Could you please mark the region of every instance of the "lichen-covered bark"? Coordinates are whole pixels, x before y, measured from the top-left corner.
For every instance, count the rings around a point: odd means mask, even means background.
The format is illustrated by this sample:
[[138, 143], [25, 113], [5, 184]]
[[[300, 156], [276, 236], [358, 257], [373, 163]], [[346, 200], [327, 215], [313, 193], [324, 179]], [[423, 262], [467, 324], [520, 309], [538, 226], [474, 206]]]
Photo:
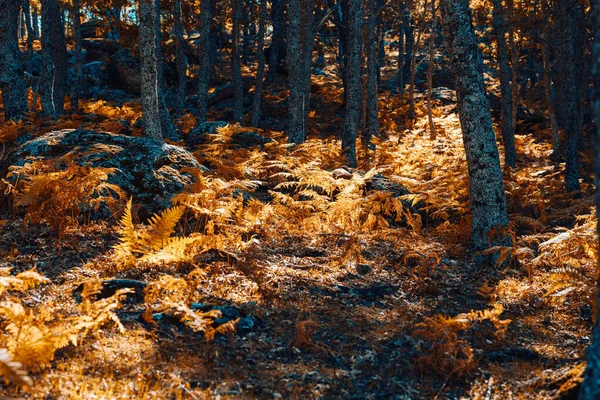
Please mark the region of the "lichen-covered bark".
[[211, 5], [209, 1], [201, 1], [200, 6], [199, 35], [200, 35], [199, 44], [199, 58], [198, 89], [198, 112], [196, 126], [200, 132], [204, 132], [207, 119], [208, 103], [208, 92], [210, 76], [210, 32], [211, 10]]
[[33, 40], [35, 35], [32, 23], [31, 13], [30, 0], [23, 0], [22, 3], [23, 13], [25, 14], [25, 18], [27, 33], [27, 64], [26, 71], [30, 74], [32, 74], [33, 66]]
[[243, 109], [243, 85], [241, 71], [240, 48], [240, 34], [242, 14], [242, 7], [241, 0], [233, 0], [233, 31], [232, 56], [232, 80], [234, 92], [234, 96], [233, 117], [234, 121], [243, 124], [244, 120]]
[[[600, 220], [600, 180], [600, 0], [592, 0], [592, 29], [594, 33], [594, 42], [592, 46], [592, 62], [590, 66], [594, 87], [593, 117], [596, 123], [596, 127], [594, 139], [594, 166], [596, 191], [595, 195], [596, 215]], [[585, 373], [584, 380], [579, 393], [579, 400], [596, 400], [600, 398], [600, 318], [596, 318], [596, 325], [593, 332], [592, 341], [587, 351], [587, 368]], [[600, 279], [598, 282], [597, 299], [598, 304], [600, 307]], [[597, 232], [600, 236], [600, 227], [598, 227]]]
[[187, 87], [186, 88], [187, 77], [186, 73], [187, 69], [187, 58], [185, 54], [184, 32], [181, 15], [181, 0], [175, 0], [174, 5], [174, 30], [176, 46], [176, 58], [178, 82], [177, 91], [177, 103], [175, 109], [178, 115], [182, 115], [185, 107], [185, 103]]
[[378, 46], [376, 34], [376, 23], [378, 4], [378, 0], [368, 0], [368, 21], [366, 42], [367, 54], [367, 119], [368, 123], [367, 128], [367, 133], [364, 138], [368, 144], [373, 136], [377, 136], [379, 132], [378, 109], [378, 65], [377, 58]]
[[265, 29], [267, 14], [266, 0], [260, 0], [258, 40], [258, 46], [257, 50], [258, 56], [258, 65], [252, 111], [251, 126], [258, 126], [261, 115], [261, 106], [262, 92], [265, 70], [265, 56], [264, 52], [265, 36]]
[[346, 50], [346, 80], [344, 89], [346, 94], [346, 102], [344, 122], [342, 136], [342, 153], [346, 156], [349, 167], [356, 167], [357, 163], [356, 154], [356, 143], [358, 126], [360, 115], [360, 99], [361, 101], [360, 88], [361, 84], [360, 79], [361, 34], [362, 12], [362, 5], [360, 0], [345, 0], [348, 4], [348, 13], [344, 14], [345, 18], [345, 22], [348, 27], [348, 46]]
[[505, 164], [512, 167], [516, 166], [516, 152], [514, 138], [513, 113], [511, 78], [511, 71], [509, 66], [508, 51], [507, 52], [505, 21], [502, 6], [502, 0], [493, 0], [493, 21], [497, 46], [497, 59], [499, 70], [499, 76], [501, 92], [501, 105], [502, 135], [505, 152]]
[[0, 91], [2, 92], [4, 107], [5, 119], [19, 120], [24, 113], [28, 111], [25, 86], [18, 45], [18, 28], [20, 4], [14, 0], [0, 0], [0, 8], [3, 14], [0, 18]]
[[156, 21], [154, 4], [154, 0], [139, 0], [140, 39], [141, 69], [141, 100], [145, 131], [145, 136], [158, 140], [162, 140], [161, 119], [159, 105], [158, 80], [157, 70], [156, 47], [156, 30], [155, 25]]
[[68, 69], [66, 42], [61, 15], [61, 11], [56, 0], [42, 0], [42, 74], [40, 78], [40, 89], [42, 96], [42, 109], [45, 114], [55, 118], [63, 113], [64, 107], [64, 100], [66, 89], [66, 81]]
[[503, 235], [490, 236], [490, 232], [493, 228], [504, 227], [508, 224], [507, 208], [497, 145], [495, 140], [490, 109], [483, 78], [483, 66], [471, 20], [471, 13], [468, 0], [440, 0], [443, 30], [449, 55], [457, 93], [459, 114], [468, 166], [470, 185], [470, 196], [472, 220], [472, 251], [479, 251], [494, 245], [508, 245], [511, 239]]
[[400, 15], [398, 35], [399, 38], [398, 41], [398, 89], [400, 94], [403, 95], [404, 93], [404, 75], [405, 45], [404, 47], [405, 39], [405, 20], [404, 15], [406, 12], [406, 6], [404, 1], [402, 1], [400, 7]]

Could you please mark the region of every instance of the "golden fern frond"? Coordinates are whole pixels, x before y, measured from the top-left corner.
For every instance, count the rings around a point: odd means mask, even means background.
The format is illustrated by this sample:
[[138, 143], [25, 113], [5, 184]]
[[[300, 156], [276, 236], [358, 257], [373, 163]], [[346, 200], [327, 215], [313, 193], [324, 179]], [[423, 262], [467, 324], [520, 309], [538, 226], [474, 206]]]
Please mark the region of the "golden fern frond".
[[132, 196], [128, 201], [122, 217], [120, 222], [120, 226], [118, 232], [121, 235], [120, 242], [115, 248], [126, 253], [131, 253], [137, 249], [139, 245], [139, 239], [133, 223], [132, 208]]
[[159, 215], [155, 214], [150, 220], [150, 231], [144, 241], [149, 248], [156, 251], [164, 248], [167, 244], [170, 237], [173, 233], [176, 225], [182, 217], [185, 210], [185, 206], [175, 206], [165, 210]]
[[23, 369], [23, 365], [19, 362], [13, 361], [12, 357], [6, 349], [0, 349], [0, 375], [4, 376], [5, 382], [7, 384], [11, 381], [23, 385], [32, 386], [33, 382], [27, 371]]

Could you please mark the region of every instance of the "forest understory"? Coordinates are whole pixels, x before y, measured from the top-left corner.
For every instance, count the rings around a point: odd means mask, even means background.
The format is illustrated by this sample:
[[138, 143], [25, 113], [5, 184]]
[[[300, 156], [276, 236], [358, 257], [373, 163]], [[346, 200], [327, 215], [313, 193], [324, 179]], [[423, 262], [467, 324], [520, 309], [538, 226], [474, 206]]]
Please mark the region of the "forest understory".
[[[416, 121], [407, 121], [405, 102], [389, 90], [381, 92], [380, 105], [384, 136], [375, 139], [375, 150], [359, 147], [359, 167], [347, 169], [337, 150], [335, 115], [340, 115], [341, 83], [331, 77], [312, 77], [316, 113], [310, 112], [311, 139], [291, 150], [280, 132], [269, 129], [255, 133], [272, 141], [245, 149], [234, 144], [236, 135], [257, 130], [229, 125], [220, 129], [194, 152], [202, 164], [210, 167], [199, 187], [188, 188], [176, 201], [187, 207], [173, 223], [173, 237], [197, 237], [176, 251], [141, 249], [137, 253], [118, 250], [127, 240], [120, 219], [62, 224], [73, 199], [62, 209], [60, 204], [33, 204], [42, 213], [31, 221], [15, 208], [4, 212], [0, 227], [2, 267], [18, 273], [34, 269], [49, 280], [9, 301], [24, 304], [26, 337], [20, 345], [34, 387], [3, 389], [11, 397], [60, 398], [462, 398], [485, 399], [530, 398], [568, 398], [581, 381], [582, 357], [589, 342], [593, 315], [595, 252], [590, 176], [585, 176], [580, 196], [564, 194], [562, 176], [564, 165], [551, 163], [547, 126], [543, 123], [518, 127], [518, 168], [504, 170], [514, 245], [510, 263], [499, 260], [493, 268], [469, 258], [468, 179], [455, 104], [434, 104], [437, 138], [430, 138], [423, 101], [418, 101]], [[140, 103], [134, 101], [118, 106], [90, 99], [79, 116], [68, 113], [54, 122], [33, 116], [12, 126], [16, 136], [73, 128], [115, 131], [123, 119], [134, 121]], [[220, 325], [211, 321], [199, 330], [191, 320], [144, 318], [148, 310], [167, 314], [176, 302], [190, 306], [198, 303], [223, 312], [221, 324], [239, 318], [245, 324], [207, 340], [205, 331]], [[81, 285], [116, 280], [116, 288], [139, 287], [140, 282], [154, 284], [157, 292], [145, 300], [139, 290], [118, 302], [108, 290], [109, 303], [94, 308], [94, 295], [78, 305], [76, 292]], [[266, 123], [277, 127], [282, 110], [279, 87], [266, 88]], [[78, 335], [77, 345], [57, 346], [42, 335]], [[72, 326], [87, 313], [104, 322], [73, 332]], [[189, 130], [191, 114], [180, 119], [183, 131]], [[65, 179], [40, 170], [31, 176]], [[211, 119], [221, 120], [226, 108], [212, 112]], [[60, 191], [77, 193], [66, 179]], [[22, 190], [45, 190], [32, 184]], [[127, 204], [122, 201], [117, 215], [121, 215]], [[397, 187], [409, 189], [399, 196]]]

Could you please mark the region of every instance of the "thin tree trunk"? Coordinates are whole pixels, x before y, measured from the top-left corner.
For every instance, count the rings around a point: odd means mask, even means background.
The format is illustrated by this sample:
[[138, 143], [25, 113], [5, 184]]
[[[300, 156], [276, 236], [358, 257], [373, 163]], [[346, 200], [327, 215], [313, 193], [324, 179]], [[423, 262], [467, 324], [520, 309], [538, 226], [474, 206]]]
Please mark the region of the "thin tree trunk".
[[280, 62], [282, 58], [281, 55], [282, 46], [283, 46], [284, 31], [283, 27], [284, 23], [284, 0], [272, 0], [272, 6], [271, 19], [273, 28], [271, 45], [270, 47], [269, 68], [267, 74], [267, 81], [272, 82], [275, 80]]
[[[511, 83], [511, 73], [509, 65], [508, 54], [505, 36], [506, 36], [505, 21], [502, 5], [502, 0], [493, 0], [493, 20], [497, 46], [497, 60], [499, 68], [499, 76], [501, 91], [502, 136], [505, 150], [505, 164], [511, 167], [516, 167], [516, 153], [514, 137], [513, 110], [513, 99]], [[513, 54], [516, 54], [513, 48]]]
[[243, 106], [243, 85], [241, 72], [240, 51], [240, 35], [242, 12], [242, 7], [241, 0], [233, 0], [233, 32], [232, 55], [232, 80], [234, 92], [234, 96], [233, 117], [234, 121], [243, 125], [244, 121]]
[[156, 35], [157, 31], [156, 26], [155, 0], [139, 0], [140, 43], [141, 63], [141, 100], [145, 131], [145, 136], [158, 140], [162, 140], [161, 118], [160, 112], [158, 88], [157, 53], [156, 48], [157, 44]]
[[34, 34], [34, 39], [39, 39], [40, 35], [39, 23], [38, 19], [39, 17], [37, 7], [33, 6], [32, 17], [32, 22]]
[[25, 21], [27, 32], [27, 57], [26, 70], [29, 75], [32, 75], [33, 67], [33, 40], [35, 35], [32, 24], [31, 15], [30, 4], [29, 0], [23, 0], [22, 3], [23, 11], [25, 15]]
[[181, 12], [181, 0], [175, 0], [174, 5], [174, 30], [176, 46], [176, 59], [178, 79], [176, 111], [177, 115], [181, 116], [184, 112], [187, 89], [187, 58], [185, 54], [185, 43]]
[[378, 67], [377, 69], [378, 47], [375, 34], [376, 28], [376, 19], [378, 8], [378, 4], [377, 0], [368, 0], [368, 19], [366, 44], [367, 50], [367, 116], [368, 124], [365, 137], [366, 145], [370, 145], [372, 136], [377, 136], [379, 132], [378, 109]]
[[162, 97], [162, 92], [164, 85], [164, 70], [162, 53], [161, 44], [162, 40], [161, 21], [161, 17], [160, 0], [155, 0], [154, 2], [155, 21], [155, 25], [156, 32], [155, 36], [156, 44], [155, 48], [156, 50], [157, 74], [159, 95], [159, 98]]
[[[600, 221], [600, 111], [600, 0], [592, 0], [592, 30], [594, 34], [594, 42], [592, 46], [592, 55], [590, 69], [594, 86], [593, 106], [593, 117], [595, 121], [594, 144], [594, 160], [593, 164], [595, 176], [595, 184], [596, 190], [595, 194], [596, 218]], [[600, 318], [597, 317], [592, 335], [592, 340], [587, 352], [587, 365], [582, 385], [579, 392], [579, 400], [595, 400], [600, 398]], [[600, 309], [600, 278], [597, 285], [596, 295], [597, 309]], [[597, 235], [600, 235], [600, 225], [598, 225], [596, 231]]]
[[265, 29], [267, 14], [266, 0], [260, 0], [258, 42], [258, 46], [257, 50], [258, 56], [258, 66], [253, 103], [253, 108], [251, 120], [251, 126], [258, 126], [261, 115], [261, 106], [262, 92], [265, 69], [265, 56], [264, 52], [265, 34]]
[[4, 106], [4, 120], [19, 120], [28, 110], [26, 91], [18, 44], [18, 28], [20, 7], [19, 2], [12, 0], [0, 0], [0, 8], [4, 13], [0, 20], [0, 90], [2, 94]]
[[469, 174], [470, 197], [472, 226], [471, 234], [472, 250], [476, 252], [497, 245], [510, 245], [510, 237], [499, 232], [491, 236], [491, 230], [508, 226], [507, 208], [498, 150], [493, 129], [491, 113], [483, 78], [483, 66], [471, 20], [471, 13], [468, 0], [440, 0], [443, 30], [456, 88], [458, 101], [458, 111], [461, 124]]
[[83, 66], [82, 53], [81, 19], [81, 7], [80, 0], [73, 0], [72, 8], [73, 32], [75, 40], [75, 65], [76, 81], [71, 100], [71, 106], [74, 111], [79, 112], [79, 101], [81, 93], [82, 79], [83, 72], [82, 71]]
[[404, 15], [406, 12], [406, 5], [404, 0], [401, 3], [400, 10], [401, 16], [400, 16], [398, 38], [398, 84], [399, 94], [402, 95], [404, 94], [404, 82], [405, 44], [405, 19]]
[[[415, 97], [416, 75], [416, 60], [419, 50], [422, 33], [424, 29], [425, 19], [427, 11], [428, 5], [428, 0], [425, 0], [423, 12], [420, 20], [417, 27], [418, 31], [416, 40], [411, 45], [412, 52], [410, 60], [411, 65], [410, 71], [411, 73], [410, 77], [409, 96], [409, 109], [408, 113], [409, 119], [413, 120], [416, 116], [415, 109]], [[414, 40], [414, 34], [413, 37]]]
[[60, 9], [56, 0], [44, 0], [42, 3], [42, 74], [40, 78], [40, 87], [42, 94], [42, 107], [43, 113], [54, 118], [62, 114], [64, 110], [64, 100], [66, 89], [66, 79], [68, 70], [66, 44]]
[[509, 10], [511, 19], [508, 32], [508, 37], [510, 49], [511, 65], [511, 81], [512, 85], [511, 89], [512, 99], [512, 107], [511, 114], [512, 118], [513, 142], [514, 140], [514, 134], [517, 130], [517, 122], [519, 98], [519, 92], [520, 90], [518, 80], [518, 49], [515, 41], [514, 24], [514, 0], [507, 0], [507, 6]]
[[437, 24], [436, 13], [435, 0], [431, 0], [431, 6], [432, 18], [431, 29], [428, 47], [429, 45], [428, 75], [427, 79], [428, 83], [427, 88], [427, 105], [428, 121], [430, 133], [430, 139], [435, 141], [436, 135], [436, 130], [433, 117], [432, 106], [433, 73], [434, 63], [434, 45], [436, 34]]
[[344, 122], [342, 136], [342, 152], [347, 159], [349, 166], [353, 168], [357, 167], [356, 144], [358, 125], [360, 114], [360, 62], [362, 9], [360, 0], [348, 0], [348, 12], [344, 22], [348, 27], [348, 46], [346, 50], [346, 84], [344, 89], [346, 93], [346, 104]]
[[290, 94], [288, 101], [288, 142], [297, 144], [302, 143], [306, 140], [306, 133], [304, 123], [303, 105], [302, 70], [301, 66], [302, 58], [302, 32], [301, 28], [302, 20], [302, 0], [290, 0], [288, 11], [287, 46], [288, 84]]
[[543, 80], [546, 106], [552, 134], [552, 150], [551, 159], [556, 162], [560, 159], [560, 154], [559, 129], [556, 117], [553, 98], [552, 79], [552, 75], [550, 63], [549, 45], [548, 42], [550, 39], [550, 21], [548, 9], [546, 1], [550, 0], [541, 0], [544, 25], [543, 34], [541, 42], [541, 47], [543, 71]]
[[208, 93], [210, 78], [210, 33], [211, 11], [211, 4], [207, 1], [202, 1], [200, 5], [200, 15], [199, 28], [200, 38], [198, 60], [199, 58], [198, 91], [198, 112], [196, 126], [200, 133], [204, 133], [207, 120], [208, 104]]

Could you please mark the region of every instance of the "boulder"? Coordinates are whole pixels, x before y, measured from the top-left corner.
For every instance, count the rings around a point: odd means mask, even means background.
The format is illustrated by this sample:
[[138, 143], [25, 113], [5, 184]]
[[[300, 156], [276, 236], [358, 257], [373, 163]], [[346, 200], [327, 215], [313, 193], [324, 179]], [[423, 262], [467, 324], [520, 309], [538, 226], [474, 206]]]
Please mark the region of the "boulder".
[[[141, 206], [139, 216], [144, 218], [169, 207], [171, 198], [194, 180], [193, 174], [183, 170], [187, 168], [197, 168], [205, 170], [190, 152], [178, 146], [166, 144], [149, 138], [127, 136], [98, 131], [69, 129], [51, 132], [23, 144], [9, 155], [1, 176], [5, 177], [8, 172], [28, 163], [45, 160], [53, 160], [57, 166], [66, 165], [70, 159], [82, 165], [88, 164], [93, 167], [115, 168], [115, 172], [109, 177], [108, 182], [118, 185], [129, 195], [133, 196], [135, 203]], [[18, 177], [12, 176], [13, 181]]]

